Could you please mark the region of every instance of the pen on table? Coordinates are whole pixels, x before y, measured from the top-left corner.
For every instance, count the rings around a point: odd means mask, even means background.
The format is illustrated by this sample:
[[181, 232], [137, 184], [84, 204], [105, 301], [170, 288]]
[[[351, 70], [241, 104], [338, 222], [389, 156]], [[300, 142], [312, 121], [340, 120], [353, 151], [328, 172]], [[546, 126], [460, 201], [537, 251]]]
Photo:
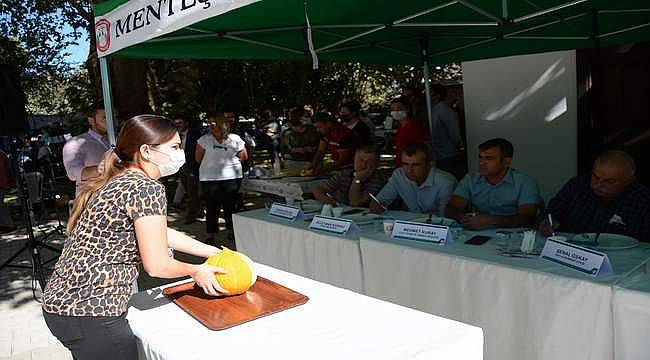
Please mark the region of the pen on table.
[[555, 236], [555, 234], [553, 226], [553, 222], [551, 213], [548, 213], [547, 215], [548, 221], [552, 231], [552, 236]]
[[336, 202], [337, 204], [334, 205], [338, 205], [338, 203], [334, 197], [335, 196], [332, 196], [329, 192], [325, 192], [325, 195]]
[[599, 232], [597, 232], [594, 238], [594, 242], [596, 246], [599, 246], [598, 240], [601, 234], [600, 230]]
[[369, 192], [368, 194], [371, 198], [373, 200], [376, 202], [386, 211], [388, 210], [386, 206], [378, 199], [371, 193]]

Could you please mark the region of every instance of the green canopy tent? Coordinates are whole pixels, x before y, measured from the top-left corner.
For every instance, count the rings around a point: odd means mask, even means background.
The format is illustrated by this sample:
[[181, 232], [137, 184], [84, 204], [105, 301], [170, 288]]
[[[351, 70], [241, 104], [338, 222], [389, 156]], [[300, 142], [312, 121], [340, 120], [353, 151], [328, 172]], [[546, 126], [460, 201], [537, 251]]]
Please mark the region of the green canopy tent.
[[[152, 0], [110, 0], [95, 5], [98, 52], [111, 142], [115, 141], [113, 128], [107, 56], [155, 58], [214, 59], [275, 59], [312, 61], [315, 67], [322, 61], [398, 64], [422, 64], [427, 79], [429, 65], [549, 51], [606, 46], [650, 40], [650, 5], [647, 0], [452, 0], [403, 0], [398, 2], [381, 0]], [[424, 81], [429, 102], [428, 81]]]

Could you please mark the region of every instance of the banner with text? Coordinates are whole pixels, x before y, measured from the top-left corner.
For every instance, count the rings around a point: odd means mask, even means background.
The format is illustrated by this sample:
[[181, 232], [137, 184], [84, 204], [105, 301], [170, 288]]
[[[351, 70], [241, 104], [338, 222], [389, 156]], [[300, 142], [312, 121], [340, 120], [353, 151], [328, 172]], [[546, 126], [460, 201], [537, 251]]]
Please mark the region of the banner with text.
[[223, 14], [227, 12], [255, 2], [260, 0], [131, 0], [103, 15], [95, 17], [96, 43], [98, 56], [103, 57], [119, 50], [175, 31], [203, 20]]

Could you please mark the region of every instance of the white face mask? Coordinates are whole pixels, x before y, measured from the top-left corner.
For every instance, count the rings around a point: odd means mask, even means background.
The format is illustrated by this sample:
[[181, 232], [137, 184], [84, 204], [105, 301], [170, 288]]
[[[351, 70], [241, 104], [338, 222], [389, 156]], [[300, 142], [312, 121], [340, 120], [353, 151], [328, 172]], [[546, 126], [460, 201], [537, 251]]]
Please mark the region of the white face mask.
[[392, 118], [398, 121], [405, 119], [407, 116], [407, 115], [406, 111], [391, 111], [390, 113]]
[[173, 150], [169, 153], [156, 149], [152, 147], [151, 149], [164, 154], [168, 156], [170, 159], [167, 163], [163, 164], [159, 164], [150, 159], [151, 162], [157, 166], [162, 177], [168, 176], [176, 173], [185, 163], [185, 154], [183, 150], [179, 149]]

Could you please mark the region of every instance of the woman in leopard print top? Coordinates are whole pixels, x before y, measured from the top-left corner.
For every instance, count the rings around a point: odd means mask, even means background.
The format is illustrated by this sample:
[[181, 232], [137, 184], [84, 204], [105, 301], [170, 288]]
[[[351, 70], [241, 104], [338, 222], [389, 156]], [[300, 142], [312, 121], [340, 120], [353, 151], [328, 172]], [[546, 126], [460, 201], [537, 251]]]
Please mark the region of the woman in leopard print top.
[[219, 250], [215, 247], [198, 242], [181, 233], [167, 228], [165, 188], [157, 179], [175, 173], [184, 161], [184, 153], [180, 146], [180, 138], [172, 121], [161, 116], [142, 115], [128, 120], [122, 128], [113, 151], [106, 155], [103, 174], [88, 184], [77, 197], [68, 225], [69, 237], [43, 295], [43, 312], [47, 325], [53, 333], [72, 353], [75, 359], [137, 359], [136, 341], [126, 319], [126, 311], [131, 292], [131, 285], [138, 275], [138, 266], [141, 262], [146, 272], [155, 277], [172, 278], [190, 275], [207, 294], [214, 295], [224, 291], [217, 284], [214, 274], [223, 270], [206, 264], [196, 265], [181, 262], [167, 256], [168, 246], [193, 255], [208, 257]]

